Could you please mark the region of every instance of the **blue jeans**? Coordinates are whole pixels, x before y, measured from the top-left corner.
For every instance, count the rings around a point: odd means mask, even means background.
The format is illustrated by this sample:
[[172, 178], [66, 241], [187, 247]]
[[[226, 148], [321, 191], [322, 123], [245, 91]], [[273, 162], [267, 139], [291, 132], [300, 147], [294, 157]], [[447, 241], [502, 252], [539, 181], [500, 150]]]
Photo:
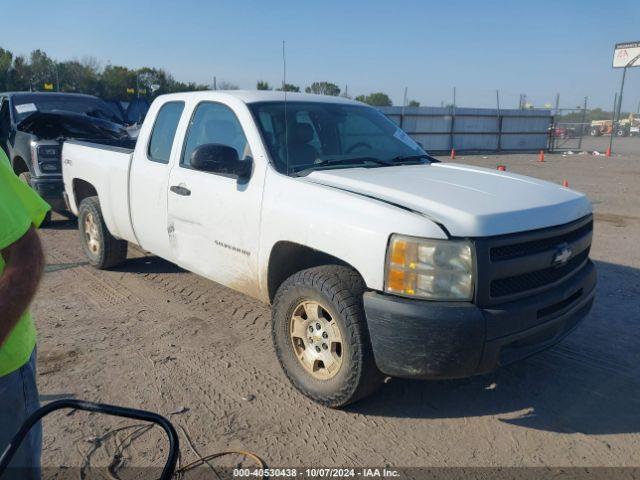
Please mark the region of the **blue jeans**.
[[[0, 377], [0, 452], [3, 452], [26, 418], [39, 407], [39, 398], [36, 383], [36, 353], [35, 348], [29, 360], [22, 368], [7, 375]], [[6, 473], [0, 477], [0, 480], [12, 480], [16, 479], [33, 480], [40, 480], [41, 469], [42, 429], [40, 421], [31, 430], [13, 459]]]

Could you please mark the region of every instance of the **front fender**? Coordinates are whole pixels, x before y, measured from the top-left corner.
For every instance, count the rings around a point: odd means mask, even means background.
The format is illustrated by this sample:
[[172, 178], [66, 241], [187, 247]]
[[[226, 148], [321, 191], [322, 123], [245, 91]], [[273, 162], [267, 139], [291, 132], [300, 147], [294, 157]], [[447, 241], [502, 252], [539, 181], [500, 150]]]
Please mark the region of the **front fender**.
[[386, 251], [390, 235], [394, 233], [430, 238], [447, 239], [446, 234], [435, 222], [418, 213], [371, 198], [335, 188], [304, 181], [303, 179], [284, 176], [269, 169], [265, 183], [259, 266], [261, 290], [267, 288], [267, 273], [270, 252], [278, 241], [289, 241], [321, 251], [351, 265], [360, 273], [368, 288], [375, 290], [383, 290]]

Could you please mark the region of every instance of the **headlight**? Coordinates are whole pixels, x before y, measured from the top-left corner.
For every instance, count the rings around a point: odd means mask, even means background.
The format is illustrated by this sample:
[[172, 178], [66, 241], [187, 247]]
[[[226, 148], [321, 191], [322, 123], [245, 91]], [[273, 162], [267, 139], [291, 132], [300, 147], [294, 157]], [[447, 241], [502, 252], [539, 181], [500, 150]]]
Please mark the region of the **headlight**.
[[387, 251], [385, 291], [391, 293], [412, 297], [434, 300], [471, 300], [473, 295], [474, 277], [474, 266], [471, 242], [461, 241], [424, 239], [393, 234]]

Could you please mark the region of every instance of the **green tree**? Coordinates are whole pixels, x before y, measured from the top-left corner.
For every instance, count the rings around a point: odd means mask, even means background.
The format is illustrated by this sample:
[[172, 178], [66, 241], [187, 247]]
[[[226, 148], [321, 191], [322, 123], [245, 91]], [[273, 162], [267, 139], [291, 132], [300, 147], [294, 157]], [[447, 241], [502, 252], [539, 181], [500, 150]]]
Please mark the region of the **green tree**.
[[300, 92], [300, 87], [292, 84], [286, 83], [285, 83], [283, 89], [282, 87], [277, 89], [279, 91], [296, 92]]
[[217, 88], [220, 90], [238, 90], [239, 86], [238, 85], [231, 82], [226, 81], [222, 81], [218, 83]]
[[24, 56], [16, 56], [13, 62], [13, 66], [10, 72], [8, 83], [8, 90], [13, 90], [17, 91], [30, 90], [32, 89], [31, 76], [31, 69], [29, 63]]
[[268, 82], [267, 81], [259, 80], [258, 79], [256, 87], [258, 91], [259, 90], [272, 90], [272, 88]]
[[99, 67], [91, 63], [83, 62], [76, 60], [61, 62], [57, 64], [58, 74], [60, 85], [60, 90], [65, 91], [86, 93], [95, 95], [100, 93], [100, 76]]
[[[596, 108], [589, 110], [584, 115], [584, 119], [587, 124], [594, 120], [610, 120], [612, 117], [612, 112], [603, 110], [600, 108]], [[575, 111], [556, 116], [555, 119], [557, 122], [576, 123], [582, 122], [583, 117], [583, 113], [582, 109], [578, 109]], [[628, 117], [628, 113], [623, 112], [620, 116], [621, 119]]]
[[5, 91], [9, 89], [9, 83], [11, 74], [11, 70], [13, 65], [13, 55], [10, 51], [0, 48], [0, 91]]
[[122, 100], [130, 99], [135, 95], [136, 79], [136, 72], [125, 67], [113, 65], [107, 65], [100, 77], [101, 82], [101, 94], [104, 98]]
[[310, 86], [306, 87], [305, 92], [310, 93], [333, 96], [340, 96], [341, 89], [336, 84], [324, 81], [319, 82], [313, 82]]
[[175, 82], [172, 87], [174, 92], [197, 91], [203, 91], [210, 90], [212, 86], [203, 84], [198, 84], [194, 82]]
[[366, 96], [364, 95], [360, 95], [356, 97], [356, 100], [366, 103], [373, 106], [392, 106], [392, 102], [389, 96], [382, 92], [376, 92]]
[[35, 90], [44, 90], [44, 84], [49, 83], [56, 84], [56, 73], [57, 65], [52, 59], [48, 57], [46, 53], [38, 49], [31, 52], [29, 61], [31, 77], [31, 82]]
[[410, 100], [407, 105], [407, 106], [412, 107], [418, 107], [420, 106], [420, 102], [415, 100]]

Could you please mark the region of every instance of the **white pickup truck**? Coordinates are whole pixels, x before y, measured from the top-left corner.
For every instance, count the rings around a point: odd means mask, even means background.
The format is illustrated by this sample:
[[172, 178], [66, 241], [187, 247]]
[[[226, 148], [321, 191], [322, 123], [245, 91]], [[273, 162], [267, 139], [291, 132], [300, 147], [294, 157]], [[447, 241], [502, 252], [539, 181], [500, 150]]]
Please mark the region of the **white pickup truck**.
[[153, 102], [133, 149], [78, 141], [65, 141], [62, 153], [65, 194], [69, 209], [78, 215], [82, 246], [92, 265], [106, 269], [125, 261], [129, 241], [188, 270], [273, 305], [272, 336], [280, 364], [295, 387], [317, 402], [337, 408], [371, 393], [387, 377], [424, 378], [454, 378], [483, 373], [546, 348], [562, 339], [591, 310], [597, 273], [589, 257], [593, 225], [590, 201], [582, 194], [554, 184], [502, 171], [438, 162], [379, 111], [355, 101], [333, 97], [275, 92], [207, 92], [162, 95]]

